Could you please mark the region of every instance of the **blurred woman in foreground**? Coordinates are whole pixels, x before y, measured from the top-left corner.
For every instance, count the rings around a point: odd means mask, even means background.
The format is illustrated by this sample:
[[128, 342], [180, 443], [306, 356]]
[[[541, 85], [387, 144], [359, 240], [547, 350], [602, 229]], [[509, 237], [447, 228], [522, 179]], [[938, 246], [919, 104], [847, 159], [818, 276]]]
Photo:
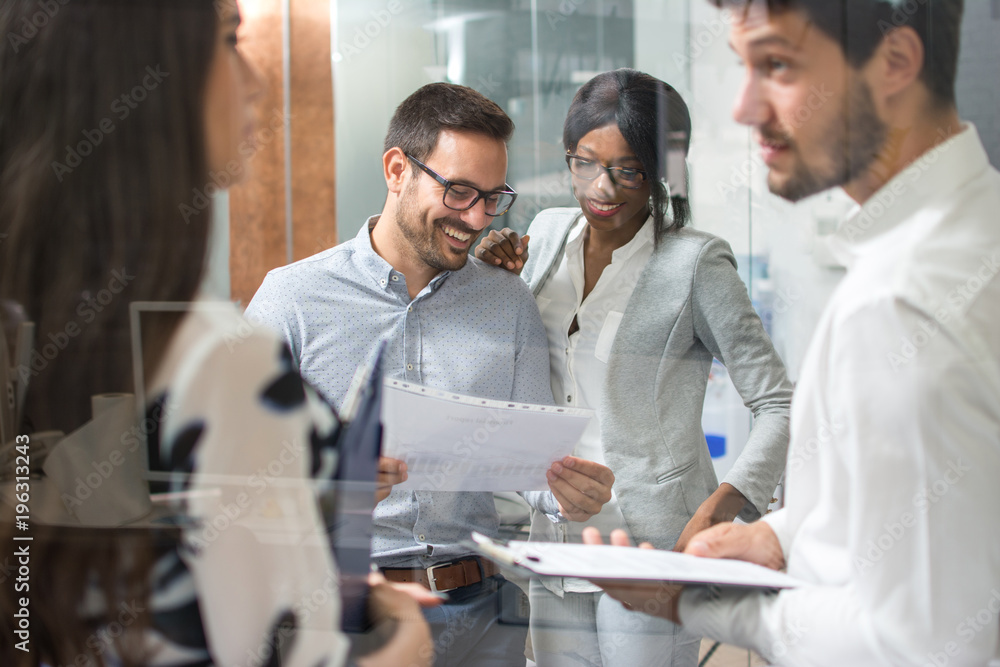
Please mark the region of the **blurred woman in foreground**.
[[[58, 338], [64, 345], [40, 369], [33, 366], [19, 435], [53, 429], [69, 433], [89, 420], [91, 395], [133, 390], [128, 306], [133, 302], [195, 302], [205, 267], [212, 213], [193, 201], [210, 184], [209, 173], [226, 172], [238, 182], [254, 149], [254, 107], [262, 85], [237, 49], [238, 7], [227, 0], [71, 0], [58, 5], [43, 27], [0, 48], [0, 298], [36, 324], [36, 349]], [[341, 631], [337, 575], [311, 477], [329, 474], [338, 420], [294, 372], [280, 340], [262, 331], [233, 338], [242, 320], [234, 309], [193, 307], [160, 316], [141, 346], [152, 448], [171, 469], [185, 522], [174, 541], [153, 538], [157, 531], [32, 525], [30, 590], [3, 586], [0, 662], [5, 665], [189, 665], [226, 664], [342, 665], [349, 645]], [[430, 655], [429, 633], [413, 597], [381, 583], [374, 588], [375, 610], [398, 623], [389, 644], [361, 661], [373, 665], [425, 665]], [[0, 2], [0, 35], [21, 35], [40, 10], [36, 2]], [[15, 611], [30, 597], [30, 642], [17, 648]], [[13, 509], [3, 506], [2, 543], [11, 544]], [[261, 468], [270, 471], [264, 484], [251, 481]], [[290, 442], [299, 444], [291, 461], [282, 449]]]

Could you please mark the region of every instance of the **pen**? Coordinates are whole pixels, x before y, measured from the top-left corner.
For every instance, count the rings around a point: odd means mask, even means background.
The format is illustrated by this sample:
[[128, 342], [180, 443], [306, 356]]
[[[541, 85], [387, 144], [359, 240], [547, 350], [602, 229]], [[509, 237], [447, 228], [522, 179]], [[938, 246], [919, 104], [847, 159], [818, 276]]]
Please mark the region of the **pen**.
[[488, 537], [477, 532], [473, 532], [471, 537], [483, 553], [492, 560], [504, 565], [513, 566], [519, 566], [521, 561], [503, 545]]

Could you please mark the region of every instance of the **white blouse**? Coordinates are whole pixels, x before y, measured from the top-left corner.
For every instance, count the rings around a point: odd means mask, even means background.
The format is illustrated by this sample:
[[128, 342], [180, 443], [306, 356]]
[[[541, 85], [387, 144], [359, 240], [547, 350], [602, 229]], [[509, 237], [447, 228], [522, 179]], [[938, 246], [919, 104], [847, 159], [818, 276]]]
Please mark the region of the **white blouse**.
[[[344, 662], [348, 641], [339, 630], [340, 608], [337, 574], [312, 478], [329, 478], [337, 456], [332, 449], [338, 424], [330, 408], [302, 382], [283, 343], [272, 333], [254, 329], [231, 306], [198, 304], [176, 332], [150, 392], [162, 409], [159, 420], [161, 458], [180, 474], [172, 488], [181, 496], [190, 525], [185, 529], [180, 554], [189, 575], [178, 569], [178, 578], [157, 580], [152, 602], [154, 616], [150, 664], [183, 664], [207, 650], [215, 664], [265, 663], [277, 640], [284, 650], [282, 665], [335, 666]], [[193, 645], [178, 638], [196, 636], [196, 627], [185, 631], [172, 627], [169, 611], [186, 608], [190, 594], [196, 595], [207, 646]]]
[[[536, 298], [549, 341], [552, 390], [556, 404], [595, 410], [597, 414], [588, 426], [574, 452], [576, 456], [604, 464], [600, 423], [607, 364], [614, 340], [626, 306], [653, 251], [653, 225], [651, 218], [646, 221], [630, 242], [612, 252], [612, 263], [606, 267], [591, 293], [584, 300], [584, 231], [588, 225], [581, 215], [569, 234], [563, 258]], [[599, 513], [585, 522], [571, 522], [565, 526], [567, 540], [579, 543], [583, 528], [595, 526], [604, 534], [616, 528], [628, 530], [613, 491], [612, 497]], [[567, 590], [575, 592], [599, 590], [588, 583], [566, 580]], [[571, 336], [568, 332], [575, 316], [579, 327]]]

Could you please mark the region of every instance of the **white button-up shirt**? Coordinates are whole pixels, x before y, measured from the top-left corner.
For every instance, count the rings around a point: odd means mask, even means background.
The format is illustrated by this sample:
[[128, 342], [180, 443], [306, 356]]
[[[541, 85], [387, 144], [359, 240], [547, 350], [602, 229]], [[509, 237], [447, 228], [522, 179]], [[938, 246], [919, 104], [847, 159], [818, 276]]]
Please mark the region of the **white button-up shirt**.
[[[584, 299], [584, 231], [588, 225], [581, 215], [567, 238], [565, 253], [556, 270], [536, 298], [548, 336], [553, 393], [557, 404], [596, 410], [602, 405], [609, 354], [626, 306], [653, 251], [654, 243], [653, 223], [649, 218], [629, 242], [612, 253], [612, 261], [603, 271], [592, 291]], [[564, 525], [569, 541], [580, 542], [583, 528], [594, 525], [604, 534], [616, 528], [628, 530], [613, 491], [612, 497], [599, 513], [588, 520]], [[599, 411], [586, 429], [574, 452], [576, 456], [604, 464]], [[576, 592], [600, 590], [589, 582], [567, 579], [564, 583], [566, 590]], [[570, 336], [569, 330], [575, 316], [579, 329]]]
[[687, 589], [681, 598], [680, 617], [690, 631], [753, 648], [778, 665], [981, 665], [1000, 656], [1000, 282], [1000, 174], [990, 166], [975, 129], [967, 125], [962, 133], [919, 158], [866, 202], [839, 228], [832, 247], [849, 270], [824, 312], [808, 351], [793, 402], [785, 508], [766, 517], [782, 545], [790, 573], [811, 585], [773, 595]]

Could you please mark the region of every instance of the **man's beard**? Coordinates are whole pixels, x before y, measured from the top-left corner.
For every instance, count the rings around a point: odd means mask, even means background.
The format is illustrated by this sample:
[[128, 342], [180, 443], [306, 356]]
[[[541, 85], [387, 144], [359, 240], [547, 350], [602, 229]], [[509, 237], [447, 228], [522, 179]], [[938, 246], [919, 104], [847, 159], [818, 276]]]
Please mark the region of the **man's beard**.
[[454, 271], [463, 268], [468, 259], [468, 253], [454, 250], [450, 248], [442, 251], [436, 240], [436, 230], [445, 224], [465, 233], [473, 234], [473, 244], [480, 233], [473, 230], [460, 220], [455, 218], [439, 218], [434, 220], [430, 228], [425, 227], [423, 221], [424, 217], [418, 209], [415, 180], [412, 180], [399, 198], [396, 209], [396, 218], [398, 226], [411, 249], [424, 264], [438, 271]]
[[793, 202], [835, 187], [844, 185], [856, 179], [872, 166], [886, 142], [888, 135], [888, 127], [877, 115], [870, 89], [864, 82], [857, 81], [851, 85], [845, 122], [838, 118], [830, 126], [821, 145], [816, 150], [821, 154], [832, 158], [831, 166], [825, 170], [807, 166], [802, 159], [798, 144], [783, 132], [761, 128], [761, 135], [764, 140], [775, 140], [785, 143], [796, 153], [798, 160], [790, 177], [783, 183], [773, 182], [769, 174], [768, 185], [771, 192]]

